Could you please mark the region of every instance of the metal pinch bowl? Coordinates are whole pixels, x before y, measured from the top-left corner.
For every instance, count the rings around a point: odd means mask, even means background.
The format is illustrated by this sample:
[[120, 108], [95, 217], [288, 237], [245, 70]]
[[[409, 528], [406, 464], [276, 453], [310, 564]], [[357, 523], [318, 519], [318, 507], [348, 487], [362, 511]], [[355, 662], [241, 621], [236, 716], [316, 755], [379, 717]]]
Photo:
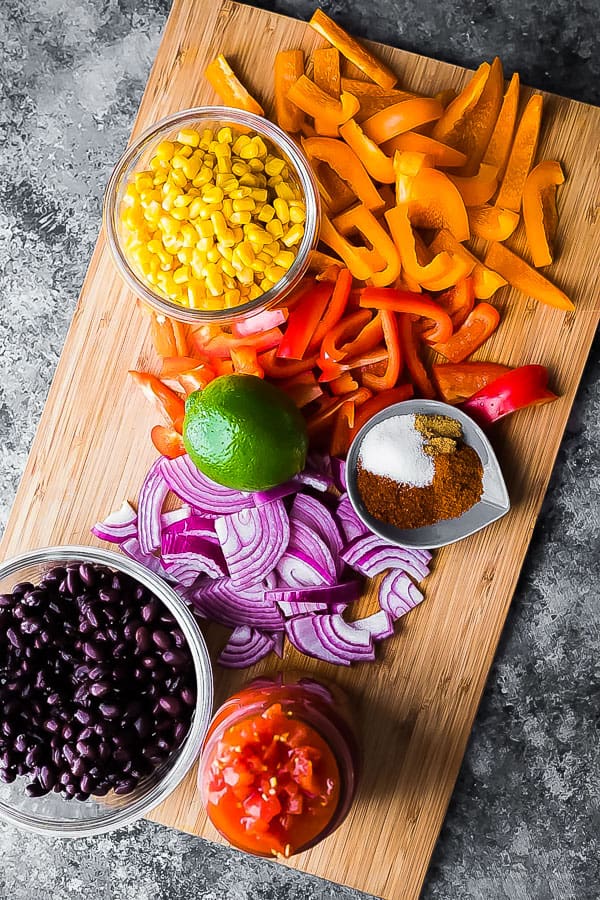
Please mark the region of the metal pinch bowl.
[[[510, 510], [510, 500], [498, 461], [489, 441], [479, 426], [465, 413], [453, 406], [435, 400], [410, 400], [395, 404], [381, 411], [368, 421], [359, 432], [352, 443], [348, 454], [346, 471], [348, 495], [355, 511], [365, 525], [384, 540], [397, 545], [421, 549], [434, 549], [454, 543], [474, 534], [505, 515]], [[459, 421], [462, 427], [464, 443], [473, 448], [480, 458], [483, 468], [483, 491], [481, 499], [472, 507], [459, 517], [440, 521], [432, 525], [411, 529], [401, 529], [378, 520], [369, 514], [359, 493], [357, 481], [357, 470], [362, 442], [371, 429], [377, 424], [389, 418], [408, 414], [444, 415]]]

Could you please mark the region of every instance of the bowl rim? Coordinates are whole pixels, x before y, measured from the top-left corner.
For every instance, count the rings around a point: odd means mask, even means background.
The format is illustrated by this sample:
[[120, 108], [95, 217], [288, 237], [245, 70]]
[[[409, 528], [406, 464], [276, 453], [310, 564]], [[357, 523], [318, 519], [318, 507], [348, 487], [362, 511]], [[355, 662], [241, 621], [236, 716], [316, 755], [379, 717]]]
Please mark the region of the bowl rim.
[[96, 836], [132, 824], [168, 797], [188, 773], [198, 757], [212, 714], [214, 689], [212, 668], [206, 642], [189, 609], [169, 584], [140, 563], [114, 551], [83, 545], [56, 545], [24, 552], [0, 562], [0, 580], [14, 575], [26, 566], [64, 562], [91, 562], [117, 569], [139, 581], [151, 590], [175, 617], [184, 634], [193, 660], [196, 680], [197, 696], [190, 729], [179, 749], [175, 763], [156, 784], [131, 805], [121, 808], [107, 807], [107, 815], [95, 820], [75, 820], [63, 823], [41, 818], [10, 807], [0, 800], [0, 819], [26, 830], [42, 835], [65, 838]]
[[[148, 303], [160, 313], [174, 319], [194, 324], [229, 324], [235, 320], [247, 318], [275, 305], [296, 287], [308, 269], [311, 251], [318, 242], [321, 207], [319, 190], [310, 162], [300, 147], [278, 126], [263, 116], [229, 106], [201, 106], [187, 108], [164, 117], [147, 128], [130, 143], [113, 168], [104, 194], [102, 218], [109, 251], [118, 273], [135, 295]], [[295, 261], [283, 277], [270, 289], [255, 299], [237, 307], [220, 310], [198, 310], [176, 304], [154, 291], [137, 276], [124, 253], [116, 224], [118, 194], [123, 180], [150, 143], [166, 131], [171, 131], [190, 119], [203, 120], [223, 120], [223, 125], [236, 124], [252, 128], [277, 146], [292, 162], [302, 187], [306, 205], [306, 217], [304, 233]]]
[[[384, 541], [415, 549], [436, 549], [456, 543], [479, 532], [508, 513], [510, 509], [510, 500], [500, 465], [489, 439], [478, 424], [463, 411], [442, 401], [417, 398], [393, 404], [377, 413], [364, 424], [351, 443], [347, 457], [347, 491], [352, 507], [365, 526]], [[400, 529], [379, 521], [363, 509], [363, 503], [357, 486], [357, 469], [360, 447], [367, 433], [377, 424], [393, 416], [414, 414], [418, 409], [425, 414], [439, 414], [454, 418], [476, 435], [487, 455], [487, 460], [481, 459], [485, 477], [486, 472], [491, 472], [495, 477], [495, 486], [498, 490], [499, 502], [493, 504], [487, 500], [481, 499], [462, 515], [454, 519], [441, 520], [448, 523], [456, 523], [457, 535], [447, 540], [428, 540], [423, 533], [436, 526], [424, 526], [418, 529]], [[466, 514], [484, 503], [496, 510], [495, 514], [490, 514], [484, 523], [462, 533], [458, 525]], [[411, 531], [422, 533], [411, 539]], [[394, 537], [393, 532], [398, 533], [398, 537]]]

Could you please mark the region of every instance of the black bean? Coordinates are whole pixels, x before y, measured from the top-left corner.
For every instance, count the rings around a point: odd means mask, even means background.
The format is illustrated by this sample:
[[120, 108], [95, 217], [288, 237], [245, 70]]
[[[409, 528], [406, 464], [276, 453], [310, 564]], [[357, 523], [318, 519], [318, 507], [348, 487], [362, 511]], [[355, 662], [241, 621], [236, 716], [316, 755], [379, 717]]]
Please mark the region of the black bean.
[[70, 764], [71, 771], [75, 777], [80, 777], [86, 772], [88, 767], [84, 758], [80, 757], [74, 757], [73, 761]]
[[157, 647], [162, 650], [168, 650], [171, 646], [172, 643], [170, 635], [164, 630], [159, 629], [152, 632], [152, 640]]
[[37, 780], [32, 782], [25, 787], [25, 790], [28, 796], [32, 798], [38, 798], [44, 795], [49, 791], [46, 789]]
[[106, 655], [106, 651], [101, 645], [95, 644], [89, 641], [86, 641], [83, 646], [83, 650], [86, 656], [87, 657], [93, 660], [100, 661], [104, 659]]
[[97, 698], [105, 696], [111, 690], [111, 686], [106, 682], [99, 681], [91, 684], [89, 688], [89, 692], [92, 696]]
[[47, 732], [54, 733], [58, 732], [61, 728], [60, 722], [55, 718], [48, 718], [44, 723], [44, 727]]
[[86, 587], [92, 587], [96, 582], [96, 573], [93, 565], [88, 563], [84, 563], [79, 566], [79, 576], [81, 580]]
[[194, 691], [189, 687], [185, 687], [181, 690], [180, 695], [182, 702], [191, 707], [195, 707], [196, 701], [196, 696]]
[[12, 589], [12, 593], [14, 597], [19, 597], [24, 595], [30, 591], [34, 590], [35, 586], [29, 582], [21, 582], [14, 585]]
[[0, 608], [8, 608], [14, 606], [14, 597], [10, 594], [0, 594]]
[[154, 622], [158, 615], [160, 608], [160, 603], [156, 598], [152, 597], [141, 609], [141, 616], [145, 623], [150, 623]]
[[47, 791], [52, 790], [57, 780], [55, 771], [46, 765], [41, 767], [38, 774], [38, 779], [42, 787]]
[[108, 604], [116, 604], [121, 602], [121, 595], [119, 591], [112, 588], [103, 588], [99, 590], [98, 595], [101, 601]]
[[16, 632], [12, 627], [6, 630], [6, 635], [10, 643], [18, 650], [24, 648], [24, 641], [21, 635]]
[[77, 741], [76, 746], [77, 750], [83, 758], [96, 759], [97, 752], [93, 745], [88, 741]]
[[95, 733], [94, 729], [86, 726], [81, 731], [77, 736], [77, 740], [84, 742], [88, 741]]
[[139, 626], [135, 633], [135, 641], [137, 646], [142, 653], [146, 653], [151, 647], [152, 636], [149, 630], [146, 626]]
[[9, 767], [5, 768], [0, 768], [0, 780], [8, 784], [14, 782], [17, 776], [16, 771], [13, 767]]
[[110, 789], [107, 785], [101, 785], [97, 786], [91, 794], [96, 797], [102, 797], [107, 795]]
[[101, 702], [99, 705], [100, 711], [102, 715], [109, 719], [114, 719], [118, 718], [121, 714], [121, 710], [118, 704], [114, 703]]
[[178, 628], [174, 628], [171, 633], [172, 638], [174, 643], [177, 648], [185, 647], [187, 643], [184, 635], [182, 631]]
[[137, 780], [133, 778], [122, 780], [119, 784], [115, 789], [115, 794], [119, 795], [123, 795], [129, 793], [133, 791], [137, 785]]
[[187, 734], [189, 730], [189, 726], [188, 722], [178, 722], [175, 726], [173, 733], [174, 740], [175, 744], [181, 743]]

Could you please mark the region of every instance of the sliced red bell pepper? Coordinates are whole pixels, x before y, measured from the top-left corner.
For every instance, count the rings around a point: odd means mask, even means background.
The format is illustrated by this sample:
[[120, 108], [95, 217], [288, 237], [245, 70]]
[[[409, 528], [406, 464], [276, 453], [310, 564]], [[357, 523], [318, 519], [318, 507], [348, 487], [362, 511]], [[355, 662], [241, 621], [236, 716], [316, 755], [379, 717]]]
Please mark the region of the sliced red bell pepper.
[[316, 329], [311, 342], [311, 347], [318, 348], [323, 340], [333, 327], [337, 325], [344, 315], [347, 306], [351, 291], [353, 278], [349, 270], [345, 268], [338, 270], [338, 274], [334, 282], [333, 291], [327, 309]]
[[417, 343], [413, 329], [413, 324], [410, 314], [404, 313], [399, 315], [399, 336], [404, 362], [417, 396], [427, 399], [435, 399], [436, 392], [419, 354]]
[[362, 382], [364, 386], [376, 392], [388, 390], [394, 387], [399, 377], [403, 365], [398, 333], [398, 327], [395, 313], [384, 310], [380, 312], [385, 343], [388, 353], [388, 358], [385, 372], [380, 375], [367, 371], [363, 373]]
[[302, 300], [289, 315], [286, 329], [277, 352], [279, 358], [299, 360], [303, 359], [331, 296], [333, 291], [333, 284], [329, 282], [317, 282], [311, 291], [302, 296]]
[[155, 447], [160, 454], [171, 459], [184, 455], [186, 452], [181, 434], [172, 426], [156, 425], [151, 429], [151, 439]]
[[392, 389], [384, 391], [372, 397], [364, 403], [361, 406], [355, 417], [354, 423], [349, 436], [351, 442], [363, 425], [373, 417], [378, 412], [396, 403], [411, 399], [414, 394], [413, 384], [404, 384]]
[[372, 396], [371, 391], [363, 387], [361, 387], [351, 393], [340, 397], [324, 397], [317, 401], [318, 407], [316, 411], [308, 418], [307, 425], [308, 434], [311, 436], [319, 432], [328, 425], [329, 421], [337, 412], [345, 402], [352, 400], [358, 406], [365, 402]]
[[463, 324], [448, 341], [432, 343], [433, 349], [451, 361], [457, 363], [462, 362], [484, 343], [496, 329], [500, 321], [500, 315], [497, 309], [490, 304], [481, 302], [476, 305]]
[[317, 382], [314, 373], [310, 372], [304, 372], [286, 381], [281, 381], [278, 386], [290, 396], [299, 408], [301, 408], [318, 399], [323, 395], [323, 390]]
[[234, 367], [232, 362], [230, 358], [226, 359], [220, 359], [215, 361], [215, 366], [218, 376], [229, 375], [234, 374]]
[[318, 365], [322, 361], [328, 362], [342, 360], [346, 355], [346, 349], [351, 343], [348, 339], [357, 337], [371, 320], [371, 312], [364, 310], [357, 310], [338, 322], [325, 336], [322, 343]]
[[280, 327], [274, 327], [265, 332], [254, 335], [249, 335], [239, 338], [232, 334], [222, 333], [212, 338], [203, 348], [205, 355], [211, 359], [215, 358], [226, 360], [230, 358], [231, 350], [241, 347], [252, 347], [258, 352], [265, 351], [278, 346], [282, 338], [282, 333]]
[[177, 381], [181, 386], [187, 395], [197, 390], [202, 390], [213, 380], [217, 377], [217, 373], [214, 369], [207, 365], [201, 365], [180, 373], [177, 376]]
[[446, 403], [455, 404], [464, 401], [490, 383], [511, 371], [510, 367], [490, 362], [478, 361], [474, 362], [436, 364], [432, 365], [432, 373], [440, 395]]
[[458, 329], [464, 323], [474, 306], [475, 297], [473, 279], [469, 277], [462, 280], [452, 287], [443, 293], [437, 296], [436, 301], [450, 316], [453, 323], [454, 329]]
[[338, 457], [344, 457], [347, 453], [350, 442], [350, 433], [354, 424], [355, 416], [355, 404], [354, 400], [346, 400], [340, 408], [337, 414], [330, 444], [330, 455]]
[[185, 406], [183, 398], [161, 382], [157, 377], [152, 374], [134, 371], [130, 371], [129, 374], [142, 391], [146, 399], [150, 401], [158, 413], [164, 417], [169, 423], [174, 424], [182, 420], [185, 413]]
[[487, 385], [462, 404], [461, 408], [481, 425], [486, 426], [515, 411], [533, 405], [543, 404], [557, 399], [557, 395], [548, 389], [548, 369], [540, 365], [528, 365], [513, 369]]
[[341, 396], [358, 389], [359, 385], [355, 378], [353, 376], [350, 371], [340, 373], [337, 378], [329, 382], [329, 388], [335, 396]]
[[387, 363], [388, 355], [388, 351], [382, 346], [360, 356], [345, 358], [338, 362], [334, 361], [319, 360], [317, 363], [321, 371], [319, 378], [319, 382], [331, 382], [346, 372], [371, 366], [383, 362]]
[[242, 346], [240, 347], [231, 349], [231, 359], [235, 373], [254, 375], [264, 379], [264, 371], [257, 359], [257, 352], [254, 347]]
[[398, 313], [409, 314], [432, 319], [435, 324], [433, 331], [437, 341], [445, 342], [452, 336], [453, 330], [452, 322], [448, 314], [426, 294], [417, 294], [392, 288], [385, 288], [367, 287], [361, 292], [360, 307], [393, 311]]
[[258, 360], [264, 371], [267, 378], [271, 378], [275, 380], [284, 379], [291, 379], [300, 374], [311, 370], [316, 365], [316, 356], [310, 357], [300, 361], [293, 360], [279, 359], [277, 356], [277, 349], [273, 348], [258, 356]]

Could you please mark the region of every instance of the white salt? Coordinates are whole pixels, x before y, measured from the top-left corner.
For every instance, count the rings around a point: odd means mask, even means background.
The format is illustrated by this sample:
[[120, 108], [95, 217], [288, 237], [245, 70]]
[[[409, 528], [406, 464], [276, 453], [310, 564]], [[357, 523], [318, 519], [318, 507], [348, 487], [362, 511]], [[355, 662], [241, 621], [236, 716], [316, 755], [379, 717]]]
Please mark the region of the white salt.
[[359, 459], [360, 463], [364, 469], [378, 476], [387, 477], [400, 483], [418, 487], [422, 487], [432, 483], [434, 475], [434, 462], [431, 456], [425, 453], [423, 435], [415, 426], [415, 416], [411, 414], [390, 417], [373, 426], [362, 442]]

